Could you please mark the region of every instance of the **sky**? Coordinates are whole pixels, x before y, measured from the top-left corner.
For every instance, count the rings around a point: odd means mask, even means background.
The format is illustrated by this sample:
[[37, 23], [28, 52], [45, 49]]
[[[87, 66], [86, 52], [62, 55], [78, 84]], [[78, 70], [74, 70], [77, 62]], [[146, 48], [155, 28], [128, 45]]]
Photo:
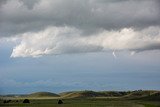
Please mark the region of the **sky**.
[[57, 93], [66, 91], [81, 90], [92, 90], [96, 91], [111, 90], [120, 91], [144, 89], [145, 90], [160, 90], [160, 11], [160, 0], [77, 0], [0, 0], [0, 85], [0, 94], [23, 94], [41, 91], [48, 91]]

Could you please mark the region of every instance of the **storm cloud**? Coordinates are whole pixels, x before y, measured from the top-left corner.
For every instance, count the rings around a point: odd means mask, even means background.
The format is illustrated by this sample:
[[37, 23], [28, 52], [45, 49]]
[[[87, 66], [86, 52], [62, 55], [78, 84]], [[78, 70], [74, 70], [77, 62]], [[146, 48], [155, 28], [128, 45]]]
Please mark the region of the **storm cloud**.
[[74, 53], [95, 52], [113, 50], [126, 50], [138, 52], [140, 51], [149, 50], [160, 49], [160, 4], [159, 0], [140, 0], [142, 1], [134, 0], [94, 0], [9, 0], [3, 1], [0, 2], [0, 38], [18, 38], [18, 43], [14, 48], [11, 56], [14, 57], [39, 56], [50, 54]]

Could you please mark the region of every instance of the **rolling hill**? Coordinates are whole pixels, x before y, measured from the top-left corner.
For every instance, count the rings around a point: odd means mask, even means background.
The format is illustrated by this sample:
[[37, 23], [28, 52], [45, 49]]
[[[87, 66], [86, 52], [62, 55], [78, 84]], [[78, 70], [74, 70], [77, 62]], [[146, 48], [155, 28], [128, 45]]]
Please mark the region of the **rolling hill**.
[[34, 93], [28, 94], [27, 97], [59, 97], [59, 95], [54, 93], [48, 92], [36, 92]]
[[64, 98], [82, 98], [93, 97], [97, 97], [104, 96], [103, 93], [96, 92], [92, 91], [71, 91], [73, 92], [68, 92], [60, 93], [60, 96]]
[[137, 100], [147, 100], [160, 101], [160, 91], [148, 90], [144, 90], [128, 91], [97, 91], [99, 92], [95, 91], [90, 91], [87, 90], [83, 91], [75, 91], [65, 92], [58, 94], [53, 93], [49, 92], [37, 92], [29, 94], [23, 95], [0, 95], [0, 98], [23, 98], [27, 97], [34, 98], [53, 98], [57, 99], [62, 98], [60, 99], [81, 98], [116, 98], [120, 99]]
[[117, 97], [115, 98], [131, 99], [135, 99], [150, 100], [159, 100], [160, 102], [160, 91], [153, 91], [147, 90], [145, 91], [139, 90], [135, 91], [102, 91], [98, 92], [92, 91], [77, 91], [65, 92], [58, 94], [62, 97], [60, 98], [91, 98], [98, 97], [109, 98], [113, 98]]
[[[133, 91], [128, 94], [122, 97], [127, 98], [127, 99], [148, 99], [151, 98], [151, 99], [155, 99], [154, 97], [160, 97], [160, 91], [153, 91], [153, 90], [144, 90], [144, 91], [140, 90], [140, 91]], [[157, 98], [156, 99], [157, 99]]]
[[82, 98], [86, 97], [84, 98], [93, 97], [118, 97], [122, 96], [127, 95], [128, 92], [124, 92], [114, 91], [102, 91], [98, 92], [92, 91], [70, 91], [72, 92], [68, 92], [60, 93], [60, 96], [66, 98]]

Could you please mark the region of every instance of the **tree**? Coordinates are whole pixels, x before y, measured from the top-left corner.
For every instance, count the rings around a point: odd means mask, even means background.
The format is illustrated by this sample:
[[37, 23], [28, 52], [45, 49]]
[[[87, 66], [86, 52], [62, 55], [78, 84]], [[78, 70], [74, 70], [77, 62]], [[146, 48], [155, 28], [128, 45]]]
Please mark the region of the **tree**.
[[31, 102], [27, 99], [26, 99], [22, 102], [25, 103], [29, 103]]
[[63, 104], [63, 102], [64, 101], [60, 100], [59, 99], [58, 104]]

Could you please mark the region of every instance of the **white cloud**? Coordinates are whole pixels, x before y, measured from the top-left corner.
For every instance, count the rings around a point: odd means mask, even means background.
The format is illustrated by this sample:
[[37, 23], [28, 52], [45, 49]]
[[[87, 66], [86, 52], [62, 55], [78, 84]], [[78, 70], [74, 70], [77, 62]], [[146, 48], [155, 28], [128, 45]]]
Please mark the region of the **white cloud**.
[[136, 30], [132, 28], [124, 28], [120, 30], [112, 30], [110, 31], [104, 30], [101, 32], [93, 35], [87, 36], [83, 36], [83, 33], [79, 30], [75, 28], [65, 26], [67, 27], [50, 27], [42, 31], [35, 33], [33, 33], [29, 32], [16, 36], [20, 38], [15, 40], [20, 41], [14, 48], [11, 57], [38, 57], [44, 55], [66, 54], [75, 53], [81, 53], [105, 51], [121, 51], [126, 50], [133, 51], [137, 52], [147, 50], [151, 50], [160, 49], [160, 27], [156, 26], [149, 27], [142, 30]]

